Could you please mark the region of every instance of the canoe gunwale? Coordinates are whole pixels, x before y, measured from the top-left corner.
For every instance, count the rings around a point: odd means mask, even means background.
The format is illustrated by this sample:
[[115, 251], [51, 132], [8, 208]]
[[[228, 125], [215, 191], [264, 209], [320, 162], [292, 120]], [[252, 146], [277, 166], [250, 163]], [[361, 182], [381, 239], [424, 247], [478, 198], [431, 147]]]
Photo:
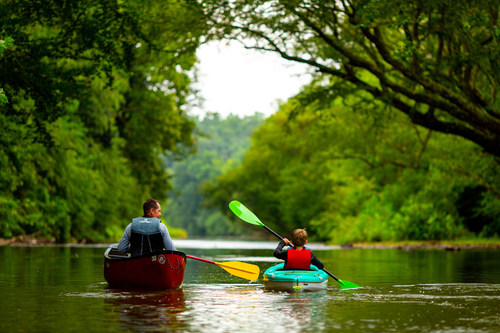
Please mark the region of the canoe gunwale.
[[186, 262], [186, 254], [180, 251], [172, 250], [165, 250], [157, 251], [144, 255], [139, 256], [131, 257], [129, 253], [120, 252], [116, 249], [118, 244], [111, 244], [105, 252], [104, 257], [108, 260], [115, 262], [116, 261], [126, 261], [143, 258], [148, 258], [157, 255], [173, 254], [182, 256]]

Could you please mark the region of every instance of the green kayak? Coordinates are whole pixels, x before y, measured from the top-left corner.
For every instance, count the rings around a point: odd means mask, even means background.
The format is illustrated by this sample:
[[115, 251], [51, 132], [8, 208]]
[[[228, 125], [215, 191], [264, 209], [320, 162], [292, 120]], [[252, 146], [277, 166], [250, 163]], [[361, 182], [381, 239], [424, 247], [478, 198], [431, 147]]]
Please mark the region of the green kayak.
[[265, 271], [263, 277], [265, 288], [267, 289], [283, 291], [294, 291], [298, 292], [311, 291], [318, 291], [327, 289], [328, 279], [328, 274], [313, 265], [310, 266], [310, 270], [284, 270], [284, 263], [280, 264], [276, 265], [269, 268]]

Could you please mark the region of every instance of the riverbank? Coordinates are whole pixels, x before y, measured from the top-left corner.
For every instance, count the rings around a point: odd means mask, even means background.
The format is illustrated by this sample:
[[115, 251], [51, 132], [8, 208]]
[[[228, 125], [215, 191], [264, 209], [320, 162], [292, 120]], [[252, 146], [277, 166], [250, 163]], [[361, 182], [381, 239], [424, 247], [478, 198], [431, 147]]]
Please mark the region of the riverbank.
[[10, 245], [15, 244], [35, 245], [50, 244], [54, 244], [55, 242], [55, 238], [51, 238], [37, 237], [33, 235], [21, 235], [16, 237], [8, 238], [0, 238], [0, 246]]
[[[345, 249], [396, 249], [400, 250], [441, 249], [447, 251], [459, 251], [463, 249], [481, 248], [500, 249], [500, 239], [467, 239], [465, 240], [418, 241], [385, 242], [369, 243], [352, 243], [339, 245], [335, 244], [311, 243], [310, 247], [316, 249], [338, 248]], [[36, 237], [32, 235], [24, 235], [6, 239], [0, 238], [0, 246], [42, 246], [46, 245], [51, 246], [95, 246], [100, 247], [109, 245], [110, 244], [90, 244], [85, 241], [61, 244], [55, 242], [55, 238], [50, 238]], [[193, 244], [197, 247], [215, 248], [224, 247], [222, 243], [229, 243], [230, 248], [238, 248], [238, 244], [232, 244], [233, 241], [237, 243], [240, 241], [235, 239], [227, 240], [222, 239], [218, 240], [203, 240], [175, 239], [173, 240], [181, 247], [192, 248]], [[259, 243], [261, 248], [274, 248], [276, 241], [256, 241], [248, 243]]]
[[500, 239], [474, 239], [472, 240], [452, 240], [430, 241], [413, 241], [391, 242], [369, 243], [364, 243], [342, 244], [340, 248], [381, 249], [394, 249], [407, 250], [430, 249], [442, 249], [446, 251], [458, 251], [462, 249], [477, 248], [483, 248], [500, 249]]

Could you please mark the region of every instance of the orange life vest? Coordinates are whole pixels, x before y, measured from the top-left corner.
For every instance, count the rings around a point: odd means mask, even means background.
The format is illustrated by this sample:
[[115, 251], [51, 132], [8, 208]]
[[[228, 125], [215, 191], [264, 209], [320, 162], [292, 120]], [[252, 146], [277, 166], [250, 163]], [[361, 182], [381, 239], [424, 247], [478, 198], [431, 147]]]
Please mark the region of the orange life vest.
[[311, 251], [308, 249], [297, 250], [293, 249], [287, 249], [287, 258], [286, 263], [284, 269], [304, 269], [309, 270], [311, 263]]

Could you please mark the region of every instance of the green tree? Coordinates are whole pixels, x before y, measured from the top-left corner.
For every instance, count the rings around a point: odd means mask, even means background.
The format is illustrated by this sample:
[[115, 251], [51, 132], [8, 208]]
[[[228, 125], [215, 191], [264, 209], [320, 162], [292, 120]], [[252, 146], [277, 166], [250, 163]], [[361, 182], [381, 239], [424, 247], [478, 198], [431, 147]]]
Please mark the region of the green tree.
[[57, 241], [117, 239], [131, 217], [141, 214], [141, 202], [149, 196], [165, 201], [169, 183], [160, 155], [168, 151], [178, 151], [181, 155], [192, 143], [191, 135], [194, 125], [182, 109], [189, 91], [189, 72], [196, 60], [195, 51], [206, 28], [201, 7], [192, 1], [153, 2], [149, 1], [13, 1], [0, 1], [0, 34], [12, 37], [16, 42], [0, 57], [0, 84], [9, 98], [9, 103], [0, 105], [0, 220], [0, 237], [9, 237], [26, 233], [55, 237]]
[[[0, 39], [0, 58], [1, 56], [1, 55], [7, 48], [13, 44], [13, 39], [10, 37], [6, 37], [5, 41]], [[0, 105], [8, 102], [8, 99], [4, 92], [3, 88], [0, 87]]]
[[[440, 239], [470, 236], [474, 230], [484, 236], [491, 236], [500, 231], [499, 165], [495, 158], [485, 153], [476, 145], [457, 136], [446, 135], [413, 124], [409, 119], [378, 102], [374, 103], [362, 94], [345, 98], [333, 94], [320, 84], [312, 84], [286, 103], [253, 134], [251, 146], [241, 165], [221, 175], [207, 193], [221, 206], [229, 198], [237, 198], [258, 214], [265, 223], [284, 232], [300, 227], [308, 227], [315, 238], [337, 243], [369, 241]], [[460, 200], [471, 196], [470, 188], [482, 188], [481, 196], [476, 196], [472, 209], [474, 215], [482, 215], [488, 222], [474, 229], [467, 225], [466, 216], [460, 208]]]
[[226, 38], [239, 40], [250, 48], [277, 53], [285, 59], [310, 65], [312, 69], [324, 74], [331, 79], [330, 89], [342, 94], [363, 91], [406, 115], [414, 123], [435, 131], [452, 134], [468, 139], [495, 156], [500, 156], [500, 119], [498, 94], [500, 81], [499, 62], [500, 57], [498, 20], [499, 2], [491, 0], [459, 1], [443, 0], [382, 1], [376, 0], [350, 1], [269, 0], [238, 0], [234, 1], [207, 1], [207, 11], [212, 21], [214, 38]]

